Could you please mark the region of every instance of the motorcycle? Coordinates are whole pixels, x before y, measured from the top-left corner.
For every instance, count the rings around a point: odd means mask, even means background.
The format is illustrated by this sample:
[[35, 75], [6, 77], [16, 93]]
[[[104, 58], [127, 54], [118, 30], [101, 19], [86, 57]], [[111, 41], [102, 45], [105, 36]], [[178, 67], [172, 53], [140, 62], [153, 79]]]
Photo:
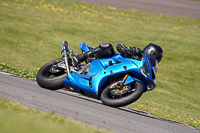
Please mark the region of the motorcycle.
[[[77, 92], [90, 97], [95, 97], [101, 100], [103, 104], [113, 107], [118, 107], [125, 106], [134, 102], [140, 98], [144, 92], [153, 90], [156, 86], [156, 73], [154, 68], [151, 64], [147, 56], [142, 53], [142, 59], [138, 60], [129, 58], [125, 58], [120, 54], [115, 52], [111, 57], [103, 58], [99, 59], [91, 58], [86, 59], [83, 63], [79, 63], [76, 67], [72, 65], [71, 58], [76, 55], [72, 50], [69, 50], [69, 45], [67, 41], [63, 41], [61, 45], [62, 49], [62, 58], [56, 59], [51, 61], [47, 63], [39, 69], [36, 79], [39, 86], [47, 89], [54, 90], [63, 88], [63, 87], [71, 91]], [[87, 45], [83, 42], [79, 43], [82, 54], [94, 48]]]

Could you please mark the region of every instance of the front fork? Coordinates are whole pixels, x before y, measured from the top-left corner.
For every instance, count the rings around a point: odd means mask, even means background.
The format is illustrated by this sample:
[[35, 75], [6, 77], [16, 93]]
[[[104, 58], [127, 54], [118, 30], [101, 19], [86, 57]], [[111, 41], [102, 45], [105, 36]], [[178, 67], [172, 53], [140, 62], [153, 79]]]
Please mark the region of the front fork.
[[116, 88], [121, 89], [123, 89], [124, 86], [124, 82], [125, 84], [127, 77], [128, 79], [129, 74], [126, 74], [124, 78], [120, 81], [117, 82], [110, 87], [110, 89]]
[[68, 61], [69, 57], [69, 46], [67, 41], [63, 41], [61, 44], [62, 50], [61, 54], [62, 53], [63, 60], [64, 58], [66, 68], [68, 75], [72, 73], [71, 72]]

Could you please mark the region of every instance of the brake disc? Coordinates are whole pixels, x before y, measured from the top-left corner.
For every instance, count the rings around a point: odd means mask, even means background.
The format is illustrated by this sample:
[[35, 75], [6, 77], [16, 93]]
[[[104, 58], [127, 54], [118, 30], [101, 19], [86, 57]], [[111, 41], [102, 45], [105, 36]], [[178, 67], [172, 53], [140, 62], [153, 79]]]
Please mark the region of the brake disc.
[[110, 91], [112, 95], [117, 96], [122, 95], [129, 91], [131, 88], [131, 86], [129, 85], [121, 87], [117, 86], [115, 87], [111, 86], [114, 87], [110, 89], [112, 90]]

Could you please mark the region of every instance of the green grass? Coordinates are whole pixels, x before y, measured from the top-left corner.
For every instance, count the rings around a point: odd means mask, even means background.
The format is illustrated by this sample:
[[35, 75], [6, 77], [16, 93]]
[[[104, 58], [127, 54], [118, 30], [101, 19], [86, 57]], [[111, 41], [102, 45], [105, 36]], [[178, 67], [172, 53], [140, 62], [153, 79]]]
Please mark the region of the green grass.
[[80, 123], [75, 122], [71, 120], [66, 119], [60, 116], [56, 115], [52, 113], [46, 113], [42, 112], [32, 109], [30, 109], [21, 105], [18, 103], [12, 101], [4, 100], [0, 99], [0, 132], [3, 133], [57, 133], [106, 133], [104, 130], [96, 129], [92, 127], [87, 126]]
[[149, 112], [154, 115], [184, 123], [200, 129], [200, 96], [199, 98], [200, 90], [199, 76], [200, 74], [200, 56], [199, 52], [200, 32], [200, 18], [172, 17], [161, 14], [153, 14], [141, 12], [134, 10], [122, 10], [109, 7], [104, 7], [82, 3], [74, 2], [66, 0], [14, 0], [8, 0], [4, 1], [0, 0], [0, 7], [0, 61], [2, 65], [19, 70], [29, 71], [35, 73], [45, 63], [51, 60], [61, 57], [61, 41], [68, 40], [70, 47], [75, 53], [80, 53], [79, 42], [84, 42], [92, 46], [96, 46], [104, 42], [112, 43], [115, 47], [118, 43], [122, 43], [128, 46], [136, 46], [142, 48], [150, 42], [160, 45], [164, 50], [164, 56], [159, 65], [157, 76], [157, 88], [151, 92], [146, 93], [136, 102], [128, 106], [129, 107]]
[[36, 72], [24, 69], [19, 69], [13, 68], [8, 66], [3, 63], [0, 63], [0, 70], [8, 72], [10, 72], [15, 75], [18, 76], [27, 78], [36, 80]]

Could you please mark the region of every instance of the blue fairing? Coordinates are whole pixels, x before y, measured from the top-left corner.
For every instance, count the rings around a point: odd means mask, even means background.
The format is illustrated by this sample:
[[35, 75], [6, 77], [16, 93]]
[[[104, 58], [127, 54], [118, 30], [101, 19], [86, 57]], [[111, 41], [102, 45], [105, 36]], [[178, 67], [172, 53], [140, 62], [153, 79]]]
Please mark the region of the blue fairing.
[[[96, 59], [91, 62], [89, 71], [86, 75], [80, 74], [73, 72], [69, 75], [67, 77], [64, 81], [65, 88], [70, 87], [74, 88], [74, 90], [82, 90], [85, 92], [90, 93], [96, 95], [98, 95], [101, 88], [108, 78], [115, 75], [126, 73], [132, 73], [132, 75], [129, 75], [125, 83], [125, 85], [129, 84], [137, 80], [138, 81], [140, 82], [146, 87], [150, 81], [155, 82], [154, 79], [145, 77], [141, 72], [140, 69], [143, 65], [145, 61], [146, 62], [148, 69], [150, 73], [150, 77], [154, 77], [152, 75], [156, 73], [153, 73], [151, 64], [150, 64], [148, 59], [144, 54], [144, 60], [140, 61], [133, 59], [127, 58], [123, 58], [120, 54], [116, 53], [111, 57], [109, 58], [100, 59]], [[82, 51], [86, 52], [92, 48], [93, 47], [88, 46], [84, 43], [80, 43], [80, 47]], [[108, 63], [111, 62], [113, 63]]]

